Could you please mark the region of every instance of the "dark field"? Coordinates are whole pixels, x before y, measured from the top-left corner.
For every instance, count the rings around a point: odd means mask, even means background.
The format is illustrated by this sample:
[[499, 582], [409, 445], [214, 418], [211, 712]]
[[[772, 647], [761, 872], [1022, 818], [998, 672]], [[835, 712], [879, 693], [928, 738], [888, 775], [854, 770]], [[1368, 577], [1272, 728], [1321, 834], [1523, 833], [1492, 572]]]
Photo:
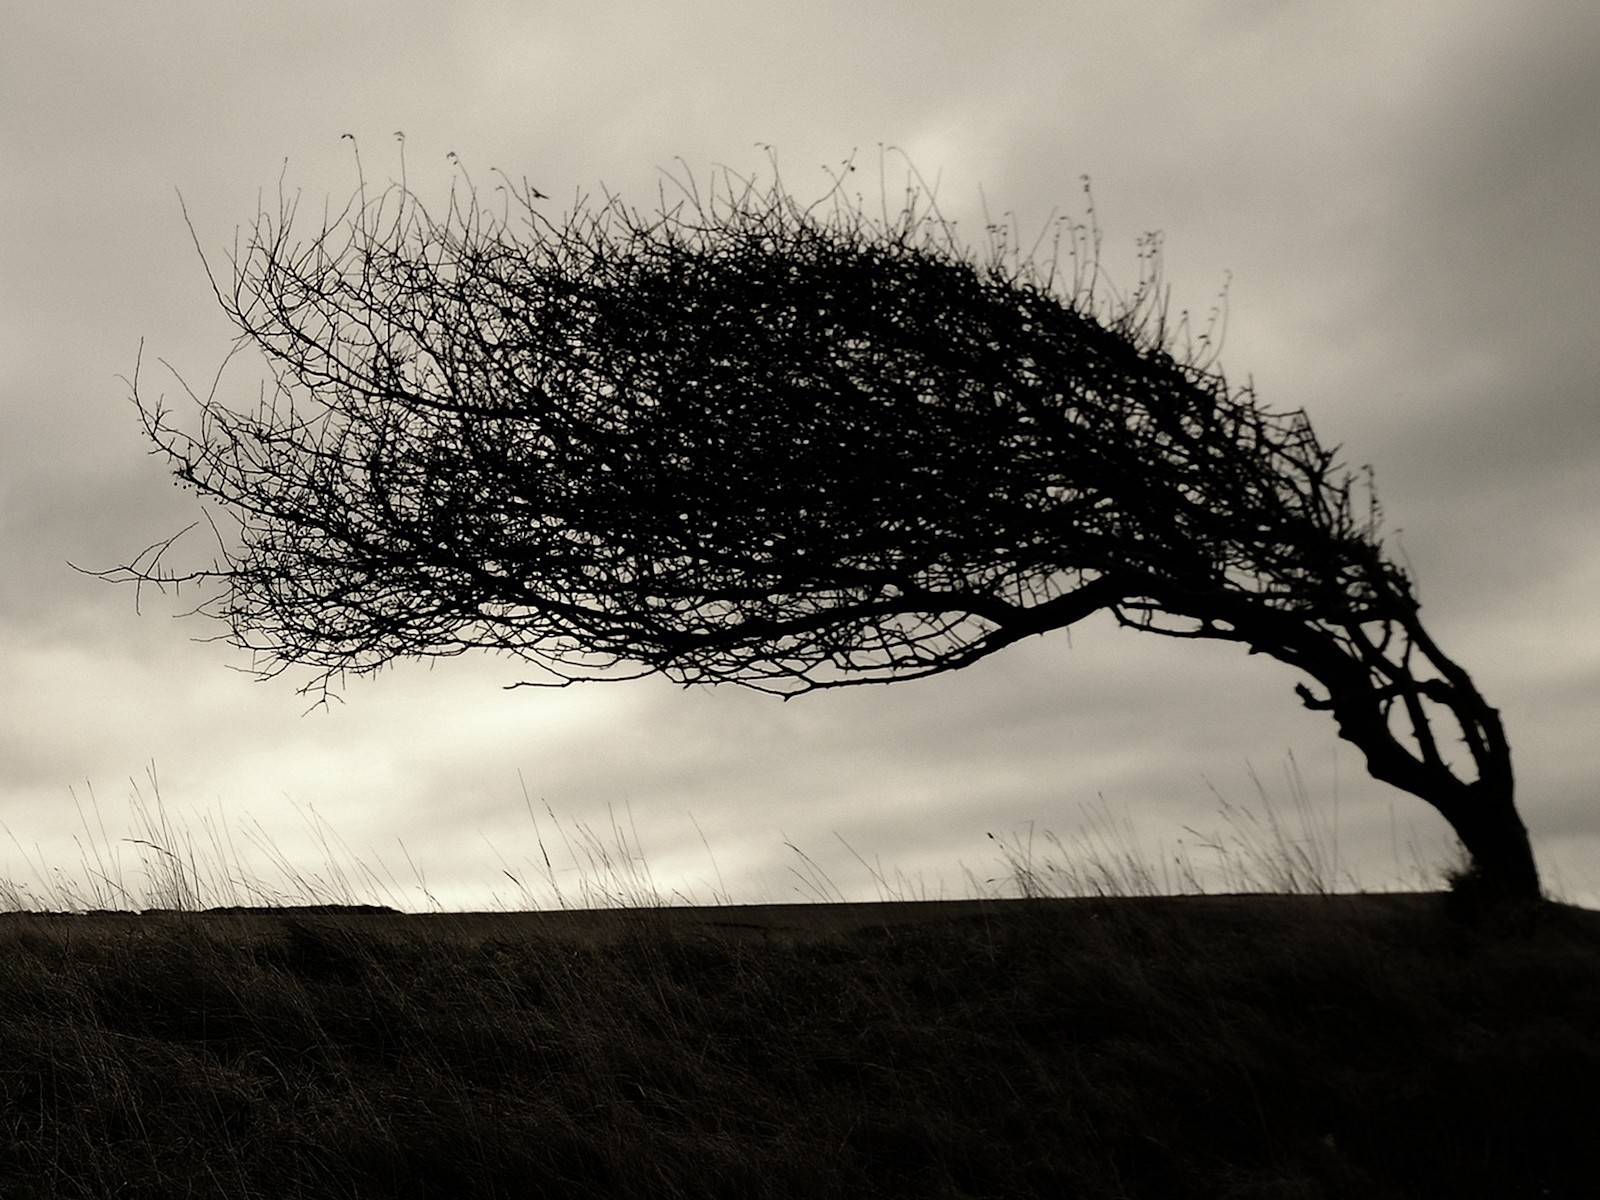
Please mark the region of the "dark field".
[[1517, 922], [1479, 927], [1448, 917], [1439, 894], [1018, 900], [464, 915], [298, 911], [0, 916], [0, 1197], [1018, 1197], [1589, 1197], [1600, 1194], [1600, 915], [1556, 904]]

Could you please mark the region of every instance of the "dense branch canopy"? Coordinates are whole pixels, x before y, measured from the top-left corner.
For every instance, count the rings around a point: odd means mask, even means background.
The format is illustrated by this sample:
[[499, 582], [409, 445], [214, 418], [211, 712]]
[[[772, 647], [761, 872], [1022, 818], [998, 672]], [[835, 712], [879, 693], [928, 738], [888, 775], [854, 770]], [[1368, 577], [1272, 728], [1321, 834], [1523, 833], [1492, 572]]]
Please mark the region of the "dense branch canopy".
[[[684, 682], [730, 682], [781, 692], [926, 675], [963, 666], [1016, 640], [1108, 608], [1126, 622], [1174, 634], [1259, 639], [1262, 630], [1357, 627], [1413, 608], [1406, 578], [1381, 555], [1374, 511], [1352, 505], [1352, 481], [1298, 413], [1277, 414], [1170, 345], [1151, 275], [1120, 308], [1099, 304], [1080, 267], [1067, 287], [1053, 267], [998, 250], [980, 261], [915, 191], [898, 217], [869, 218], [837, 188], [824, 204], [803, 208], [776, 182], [764, 189], [726, 177], [704, 197], [692, 187], [648, 219], [615, 199], [547, 221], [530, 189], [506, 216], [491, 216], [469, 192], [436, 221], [404, 187], [357, 199], [301, 242], [293, 203], [261, 217], [218, 294], [242, 336], [272, 364], [276, 386], [246, 412], [206, 398], [197, 434], [181, 432], [161, 405], [140, 404], [149, 431], [185, 481], [238, 517], [238, 540], [204, 576], [224, 585], [207, 604], [270, 674], [293, 662], [318, 667], [320, 684], [403, 657], [488, 648], [540, 664], [553, 682], [659, 671]], [[172, 579], [146, 560], [134, 573]]]

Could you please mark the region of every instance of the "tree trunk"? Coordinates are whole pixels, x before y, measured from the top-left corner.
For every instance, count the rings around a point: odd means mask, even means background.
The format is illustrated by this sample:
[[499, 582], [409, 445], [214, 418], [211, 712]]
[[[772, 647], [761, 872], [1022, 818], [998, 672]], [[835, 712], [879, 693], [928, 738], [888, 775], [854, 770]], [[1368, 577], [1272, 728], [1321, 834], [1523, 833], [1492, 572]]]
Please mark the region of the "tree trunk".
[[1473, 907], [1505, 907], [1541, 901], [1543, 895], [1528, 833], [1516, 809], [1509, 750], [1501, 740], [1482, 764], [1486, 777], [1464, 783], [1440, 761], [1424, 762], [1399, 743], [1379, 712], [1360, 714], [1370, 719], [1350, 719], [1352, 706], [1340, 706], [1340, 735], [1363, 750], [1371, 774], [1431, 804], [1451, 826], [1470, 860], [1467, 869], [1451, 879], [1453, 891], [1469, 893]]
[[[1404, 624], [1403, 652], [1384, 654], [1385, 646], [1352, 632], [1346, 645], [1286, 640], [1280, 648], [1262, 647], [1282, 660], [1306, 670], [1329, 690], [1321, 700], [1304, 687], [1297, 689], [1307, 707], [1332, 712], [1341, 737], [1361, 749], [1372, 776], [1427, 801], [1450, 823], [1471, 861], [1467, 869], [1452, 880], [1453, 891], [1470, 896], [1473, 907], [1509, 907], [1539, 902], [1543, 895], [1528, 833], [1516, 810], [1510, 749], [1498, 712], [1484, 701], [1465, 672], [1442, 654], [1413, 619]], [[1458, 743], [1467, 747], [1477, 779], [1463, 779], [1454, 772], [1439, 747], [1443, 744], [1432, 727], [1433, 716], [1446, 714], [1457, 725]], [[1418, 679], [1411, 669], [1413, 645], [1433, 665], [1438, 677]], [[1391, 725], [1391, 710], [1411, 726], [1413, 746], [1404, 745]], [[1431, 715], [1423, 700], [1436, 706]]]
[[1480, 782], [1446, 805], [1435, 804], [1450, 823], [1471, 861], [1467, 871], [1453, 881], [1457, 890], [1473, 892], [1473, 899], [1487, 906], [1536, 902], [1544, 898], [1528, 834], [1515, 808], [1509, 789], [1488, 789]]
[[[1341, 737], [1361, 750], [1371, 776], [1428, 802], [1450, 823], [1471, 861], [1453, 880], [1451, 889], [1477, 909], [1535, 905], [1544, 898], [1528, 833], [1515, 808], [1511, 752], [1500, 714], [1483, 699], [1465, 670], [1443, 654], [1417, 620], [1417, 606], [1402, 578], [1396, 583], [1389, 615], [1375, 611], [1340, 624], [1322, 623], [1297, 611], [1268, 608], [1225, 590], [1178, 589], [1138, 579], [1124, 593], [1153, 597], [1132, 615], [1118, 611], [1121, 623], [1174, 636], [1223, 638], [1247, 643], [1252, 653], [1265, 653], [1306, 673], [1326, 690], [1321, 697], [1303, 683], [1295, 689], [1307, 708], [1332, 714]], [[1199, 629], [1164, 629], [1138, 613], [1158, 610], [1199, 621]]]

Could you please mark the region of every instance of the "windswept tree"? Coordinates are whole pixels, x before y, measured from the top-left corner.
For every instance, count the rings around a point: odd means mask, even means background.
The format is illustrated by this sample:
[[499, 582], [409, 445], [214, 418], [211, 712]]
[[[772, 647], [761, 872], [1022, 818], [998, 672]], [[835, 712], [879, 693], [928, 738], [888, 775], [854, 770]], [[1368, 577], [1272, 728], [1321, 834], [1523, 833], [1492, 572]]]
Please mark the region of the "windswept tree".
[[486, 649], [521, 657], [547, 685], [658, 673], [685, 684], [733, 683], [782, 695], [945, 673], [1105, 609], [1122, 625], [1169, 637], [1228, 640], [1299, 669], [1301, 702], [1329, 713], [1376, 777], [1432, 804], [1460, 836], [1475, 885], [1494, 898], [1538, 898], [1537, 869], [1514, 800], [1510, 748], [1498, 714], [1423, 628], [1411, 579], [1385, 552], [1371, 484], [1318, 442], [1303, 412], [1272, 412], [1214, 368], [1206, 337], [1190, 343], [1166, 323], [1156, 244], [1146, 242], [1141, 287], [1119, 300], [1097, 283], [1096, 233], [1061, 225], [1048, 253], [1020, 254], [1002, 230], [981, 254], [965, 245], [918, 188], [874, 216], [839, 183], [821, 203], [799, 204], [774, 175], [771, 182], [679, 180], [649, 215], [610, 197], [549, 219], [536, 191], [502, 181], [491, 211], [462, 175], [441, 219], [402, 184], [353, 200], [306, 231], [292, 199], [261, 215], [213, 287], [240, 337], [270, 364], [271, 380], [247, 406], [194, 395], [199, 423], [186, 433], [134, 375], [133, 394], [153, 444], [211, 506], [222, 549], [209, 568], [174, 570], [164, 541], [110, 576], [150, 583], [211, 585], [199, 610], [221, 620], [263, 675], [310, 666], [314, 693], [398, 659]]

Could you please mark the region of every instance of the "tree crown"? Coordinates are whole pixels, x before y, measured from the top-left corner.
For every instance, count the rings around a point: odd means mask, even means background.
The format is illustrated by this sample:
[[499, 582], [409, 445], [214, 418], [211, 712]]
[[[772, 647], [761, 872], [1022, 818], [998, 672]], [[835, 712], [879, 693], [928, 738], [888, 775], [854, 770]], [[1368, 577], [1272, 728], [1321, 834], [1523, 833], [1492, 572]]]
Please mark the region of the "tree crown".
[[250, 411], [205, 398], [198, 435], [177, 430], [163, 405], [139, 405], [149, 431], [184, 480], [238, 518], [238, 540], [205, 575], [225, 585], [207, 606], [271, 674], [294, 662], [319, 669], [318, 685], [404, 657], [490, 648], [537, 662], [554, 682], [658, 671], [684, 682], [733, 682], [783, 693], [944, 672], [1104, 607], [1128, 623], [1180, 635], [1239, 636], [1240, 612], [1335, 624], [1379, 620], [1410, 600], [1405, 577], [1382, 557], [1375, 505], [1358, 514], [1350, 476], [1316, 440], [1303, 413], [1273, 414], [1210, 366], [1210, 330], [1181, 351], [1167, 319], [1157, 239], [1147, 239], [1133, 296], [1104, 302], [1095, 228], [1057, 223], [1048, 258], [1019, 253], [1007, 227], [992, 225], [986, 255], [965, 247], [926, 192], [909, 185], [897, 213], [871, 217], [840, 176], [824, 201], [804, 207], [775, 176], [765, 187], [724, 173], [705, 190], [688, 178], [647, 217], [612, 195], [551, 221], [526, 184], [494, 215], [467, 184], [437, 221], [403, 184], [356, 198], [302, 242], [293, 200], [261, 215], [216, 293], [241, 335], [272, 364], [273, 389]]

